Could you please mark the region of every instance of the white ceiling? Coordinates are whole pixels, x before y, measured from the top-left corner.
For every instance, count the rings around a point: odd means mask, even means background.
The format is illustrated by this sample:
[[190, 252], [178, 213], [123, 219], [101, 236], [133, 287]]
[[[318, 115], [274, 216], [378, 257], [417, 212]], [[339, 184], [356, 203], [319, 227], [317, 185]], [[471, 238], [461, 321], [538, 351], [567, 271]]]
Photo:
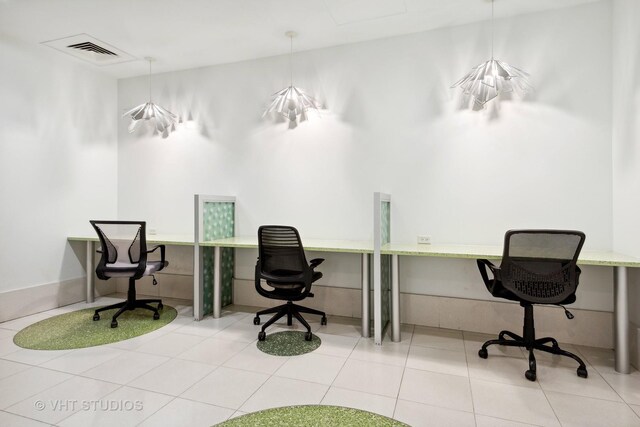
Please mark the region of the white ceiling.
[[[239, 61], [288, 53], [289, 41], [283, 34], [288, 30], [298, 31], [299, 35], [294, 41], [294, 51], [313, 49], [405, 34], [489, 19], [492, 7], [489, 0], [0, 0], [0, 37], [34, 44], [82, 33], [88, 34], [134, 56], [140, 60], [99, 67], [107, 74], [120, 78], [146, 74], [149, 66], [141, 59], [147, 56], [155, 57], [154, 73]], [[503, 17], [594, 2], [599, 0], [496, 0], [495, 17]], [[70, 56], [69, 61], [80, 61]], [[41, 49], [51, 49], [42, 44]]]

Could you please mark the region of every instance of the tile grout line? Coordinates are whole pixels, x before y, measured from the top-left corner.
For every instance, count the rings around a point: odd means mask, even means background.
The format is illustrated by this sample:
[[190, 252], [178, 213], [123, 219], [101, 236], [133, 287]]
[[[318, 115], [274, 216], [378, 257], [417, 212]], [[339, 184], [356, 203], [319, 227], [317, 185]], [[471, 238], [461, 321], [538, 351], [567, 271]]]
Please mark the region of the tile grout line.
[[[619, 396], [622, 401], [623, 402], [628, 406], [630, 410], [634, 412], [640, 419], [640, 415], [639, 415], [630, 407], [630, 403], [618, 392], [602, 373], [600, 373], [596, 368], [596, 371], [600, 376], [606, 383], [614, 392], [618, 396]], [[629, 375], [627, 374], [621, 374], [624, 375]], [[611, 375], [613, 374], [609, 374], [607, 375]]]
[[[178, 399], [183, 399], [233, 411], [229, 418], [238, 412], [242, 412], [240, 409], [228, 408], [204, 402], [200, 402], [196, 400], [184, 398], [179, 396], [169, 395], [165, 393], [159, 393], [151, 390], [139, 389], [133, 385], [112, 383], [113, 382], [84, 376], [84, 373], [96, 367], [87, 368], [87, 370], [77, 374], [44, 367], [42, 365], [48, 363], [66, 355], [77, 351], [80, 349], [74, 349], [70, 352], [67, 352], [45, 361], [40, 364], [33, 365], [28, 363], [3, 358], [16, 352], [9, 353], [0, 358], [9, 362], [16, 363], [27, 367], [25, 370], [9, 375], [3, 378], [9, 378], [20, 373], [36, 367], [55, 372], [59, 372], [65, 374], [72, 376], [71, 377], [29, 396], [22, 400], [13, 404], [12, 406], [25, 401], [41, 393], [66, 383], [74, 378], [84, 378], [111, 384], [119, 386], [111, 392], [104, 395], [99, 399], [104, 399], [105, 397], [117, 392], [125, 387], [147, 391], [160, 394], [171, 397], [171, 399], [152, 413], [145, 417], [139, 424], [144, 422], [159, 411]], [[395, 418], [398, 403], [400, 390], [405, 377], [409, 354], [414, 345], [413, 341], [415, 335], [412, 333], [409, 343], [409, 349], [404, 359], [402, 374], [400, 381], [400, 385], [396, 394], [395, 403], [393, 411], [393, 415]], [[345, 359], [340, 369], [333, 379], [331, 383], [320, 400], [320, 402], [325, 399], [329, 391], [334, 385], [337, 378], [343, 370], [346, 364], [350, 359], [362, 339], [360, 336]], [[603, 372], [593, 366], [589, 366], [604, 379], [607, 384], [636, 417], [640, 417], [640, 415], [634, 411], [631, 404], [625, 400], [622, 396], [611, 384], [604, 376]], [[190, 386], [192, 387], [199, 383], [209, 375], [217, 370], [235, 357], [241, 352], [250, 347], [255, 341], [246, 343], [246, 346], [228, 358], [220, 365], [208, 365], [214, 367], [209, 374], [205, 375]], [[101, 363], [107, 363], [115, 358], [129, 353], [146, 354], [155, 354], [153, 353], [138, 352], [137, 349], [115, 348], [120, 354]], [[464, 346], [465, 339], [463, 333], [463, 345], [465, 356], [465, 361], [468, 375], [469, 387], [471, 387], [471, 380], [469, 362], [471, 355], [466, 350], [466, 346]], [[198, 336], [204, 339], [201, 342], [213, 337], [221, 331], [217, 331], [212, 336], [206, 336], [177, 332], [183, 326], [181, 326], [167, 333], [175, 332], [181, 335], [187, 335]], [[256, 392], [264, 387], [264, 384], [274, 377], [279, 377], [273, 373], [268, 375], [266, 379], [251, 396], [240, 405], [241, 408]], [[558, 422], [560, 422], [559, 418], [549, 399], [546, 390], [541, 387], [537, 380], [539, 388], [543, 391], [546, 400], [553, 412]], [[173, 360], [183, 360], [188, 361], [188, 359], [180, 359], [178, 354], [173, 356], [168, 356], [168, 360], [162, 362], [159, 367]], [[472, 411], [474, 415], [474, 419], [477, 425], [477, 416], [482, 414], [475, 414], [475, 405], [473, 397], [473, 392], [471, 389], [472, 407]], [[243, 319], [236, 319], [223, 328], [223, 330], [237, 324]], [[590, 399], [595, 399], [601, 401], [612, 402], [618, 403], [607, 399], [601, 399], [596, 397], [586, 396], [581, 396]], [[57, 423], [61, 423], [79, 412], [73, 412]], [[26, 419], [32, 419], [22, 415], [2, 410], [3, 412], [25, 418]], [[134, 382], [136, 378], [145, 375], [150, 371], [156, 368], [156, 366], [150, 370], [143, 373], [133, 379], [129, 382]], [[570, 396], [580, 396], [573, 393], [555, 392]], [[590, 362], [589, 358], [587, 357], [578, 349], [578, 353]], [[313, 384], [320, 384], [312, 382], [301, 380], [296, 380]], [[484, 380], [486, 381], [501, 384], [505, 384], [499, 382], [488, 380]], [[247, 372], [251, 372], [255, 373], [255, 371], [250, 371], [243, 369], [239, 369]], [[518, 387], [525, 387], [514, 384], [507, 384]], [[438, 406], [425, 404], [428, 406], [440, 407]], [[415, 344], [416, 347], [422, 347], [417, 344]], [[414, 331], [417, 326], [413, 325]], [[4, 329], [8, 331], [15, 332], [15, 331]], [[396, 365], [387, 365], [388, 366], [398, 366]], [[428, 372], [436, 372], [432, 371], [425, 370]], [[439, 347], [430, 347], [434, 349]], [[197, 361], [192, 362], [203, 363]], [[607, 375], [611, 375], [610, 371]]]
[[469, 355], [467, 351], [464, 338], [464, 334], [462, 334], [463, 348], [463, 352], [465, 356], [465, 364], [467, 369], [467, 373], [470, 395], [471, 395], [472, 411], [475, 425], [478, 426], [477, 416], [475, 408], [475, 404], [472, 385], [471, 384], [471, 377], [469, 367]]
[[[29, 395], [23, 399], [16, 402], [1, 410], [7, 412], [6, 410], [10, 407], [26, 401], [27, 400], [37, 395], [64, 383], [65, 383], [73, 379], [74, 375], [75, 374], [63, 373], [68, 375], [72, 375], [72, 377], [59, 382], [39, 391]], [[11, 377], [18, 374], [28, 371], [29, 369], [23, 371], [22, 371], [10, 376]], [[37, 366], [32, 366], [30, 369], [37, 368], [41, 367]], [[42, 369], [48, 369], [46, 368], [41, 368]], [[9, 378], [8, 376], [4, 378]], [[57, 372], [59, 371], [54, 371]]]
[[326, 396], [340, 374], [343, 370], [348, 360], [349, 360], [355, 349], [361, 341], [362, 337], [360, 337], [353, 347], [349, 353], [345, 359], [344, 357], [344, 361], [342, 365], [336, 374], [332, 381], [328, 386], [327, 389], [320, 400], [320, 403], [322, 403], [326, 397]]
[[[56, 426], [81, 412], [78, 410], [79, 411], [75, 411], [62, 419], [56, 422]], [[118, 387], [112, 391], [110, 392], [105, 393], [104, 395], [97, 399], [95, 400], [101, 400], [115, 392], [119, 390], [125, 386], [119, 385], [118, 386]]]
[[[261, 385], [246, 399], [236, 408], [227, 408], [234, 411], [226, 418], [228, 420], [232, 418], [235, 413], [239, 411], [242, 406], [270, 380], [273, 375], [274, 374], [270, 374]], [[191, 386], [189, 389], [202, 382], [204, 379], [212, 374], [224, 365], [218, 365], [212, 372], [202, 378]], [[223, 362], [226, 363], [241, 352], [243, 351], [256, 341], [250, 342], [241, 350]], [[239, 321], [239, 319], [231, 323], [228, 327]], [[255, 373], [255, 371], [242, 370], [248, 372]], [[235, 368], [225, 367], [228, 369], [237, 369]], [[192, 400], [191, 398], [187, 400]]]
[[[230, 408], [217, 405], [213, 405], [209, 403], [196, 400], [190, 398], [182, 397], [182, 395], [192, 388], [217, 371], [223, 366], [223, 364], [227, 362], [245, 349], [249, 347], [253, 342], [249, 342], [249, 343], [239, 351], [227, 359], [220, 365], [211, 365], [215, 367], [211, 372], [201, 378], [194, 383], [178, 396], [175, 397], [194, 402], [201, 403], [234, 411], [226, 419], [230, 419], [239, 409], [234, 408]], [[238, 319], [232, 322], [220, 331], [210, 337], [206, 338], [202, 342], [209, 338], [213, 337], [223, 330], [224, 330], [241, 320], [242, 319]], [[225, 340], [221, 339], [224, 341], [235, 342], [239, 341]], [[178, 356], [173, 357], [180, 360], [188, 360], [186, 359], [179, 359]], [[228, 367], [227, 367], [227, 369], [233, 369]], [[258, 389], [262, 387], [263, 383]], [[201, 361], [197, 363], [202, 363]], [[267, 378], [265, 382], [269, 379]], [[189, 350], [185, 350], [185, 352], [187, 351]], [[179, 354], [183, 354], [183, 352]]]
[[[42, 421], [38, 420], [34, 418], [19, 414], [12, 413], [5, 410], [0, 410], [0, 413], [3, 413], [15, 416], [29, 420], [36, 421], [34, 422], [42, 423], [45, 425], [47, 424]], [[54, 425], [58, 425], [56, 424], [51, 424]]]
[[161, 406], [152, 413], [145, 417], [138, 423], [136, 423], [136, 426], [138, 426], [145, 422], [147, 420], [160, 411], [165, 408], [178, 398], [177, 396], [172, 396], [172, 399], [170, 400], [165, 404]]
[[[415, 332], [415, 325], [413, 325], [411, 336], [409, 340], [407, 353], [404, 361], [402, 373], [397, 393], [396, 394], [395, 401], [392, 418], [397, 420], [396, 415], [397, 408], [399, 397], [407, 367], [408, 359], [413, 344], [413, 340]], [[402, 324], [400, 330], [400, 342], [402, 342]]]
[[[563, 424], [560, 419], [548, 396], [546, 391], [540, 386], [540, 388], [547, 402], [560, 426], [564, 425]], [[539, 381], [536, 378], [536, 382], [540, 385]]]

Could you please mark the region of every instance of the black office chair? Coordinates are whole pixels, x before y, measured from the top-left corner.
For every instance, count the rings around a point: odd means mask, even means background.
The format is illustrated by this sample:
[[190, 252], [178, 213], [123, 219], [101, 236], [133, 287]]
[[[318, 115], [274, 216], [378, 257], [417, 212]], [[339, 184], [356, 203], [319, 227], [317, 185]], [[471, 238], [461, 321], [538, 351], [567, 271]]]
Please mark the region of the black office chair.
[[[96, 231], [100, 240], [101, 249], [96, 252], [101, 253], [101, 258], [96, 268], [97, 277], [102, 280], [106, 280], [116, 277], [129, 277], [128, 297], [126, 301], [97, 309], [93, 317], [94, 322], [100, 319], [99, 312], [119, 308], [112, 318], [111, 327], [115, 329], [118, 325], [117, 318], [125, 311], [143, 308], [154, 312], [153, 319], [157, 320], [160, 316], [158, 311], [163, 308], [162, 301], [158, 299], [136, 299], [135, 281], [145, 276], [153, 276], [153, 285], [157, 284], [154, 274], [169, 265], [165, 258], [165, 245], [158, 245], [147, 251], [146, 240], [146, 223], [142, 221], [89, 221]], [[160, 261], [148, 261], [147, 255], [157, 250], [160, 247]], [[149, 303], [157, 303], [157, 309], [149, 305]]]
[[[487, 289], [495, 297], [518, 301], [524, 309], [523, 337], [506, 330], [501, 331], [497, 339], [486, 341], [478, 352], [479, 358], [488, 358], [487, 346], [495, 344], [508, 346], [525, 347], [529, 352], [529, 368], [524, 375], [531, 381], [536, 381], [536, 362], [533, 349], [571, 358], [578, 362], [577, 375], [583, 378], [588, 376], [586, 365], [578, 356], [560, 348], [557, 341], [551, 337], [535, 339], [533, 304], [548, 304], [562, 306], [568, 319], [573, 319], [573, 315], [563, 306], [575, 302], [575, 295], [581, 271], [576, 263], [585, 239], [585, 234], [579, 231], [561, 230], [511, 230], [506, 233], [502, 261], [499, 269], [487, 260], [477, 260], [477, 264]], [[494, 276], [493, 280], [488, 278], [487, 266]]]
[[[287, 314], [287, 325], [292, 326], [292, 316], [299, 320], [306, 328], [305, 340], [312, 341], [311, 327], [299, 313], [305, 313], [321, 315], [321, 325], [326, 325], [326, 316], [324, 312], [294, 304], [293, 301], [299, 301], [308, 297], [313, 297], [311, 290], [312, 283], [323, 277], [321, 272], [315, 272], [314, 268], [321, 264], [325, 259], [314, 259], [307, 263], [304, 251], [298, 231], [294, 227], [286, 226], [269, 225], [259, 227], [258, 232], [259, 255], [255, 269], [255, 286], [258, 293], [263, 296], [271, 299], [286, 300], [286, 304], [257, 312], [254, 321], [254, 325], [260, 325], [260, 315], [275, 313], [273, 317], [264, 324], [259, 332], [258, 339], [263, 342], [266, 338], [266, 328]], [[262, 288], [263, 278], [272, 289]]]

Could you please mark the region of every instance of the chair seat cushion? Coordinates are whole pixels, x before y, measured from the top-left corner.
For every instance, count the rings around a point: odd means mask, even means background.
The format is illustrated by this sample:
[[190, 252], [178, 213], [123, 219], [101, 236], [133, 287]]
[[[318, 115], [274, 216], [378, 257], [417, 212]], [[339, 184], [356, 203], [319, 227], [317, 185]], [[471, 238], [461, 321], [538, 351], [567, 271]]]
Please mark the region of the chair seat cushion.
[[[274, 288], [274, 290], [270, 291], [271, 297], [287, 299], [299, 294], [302, 293], [306, 286], [302, 283], [285, 283], [274, 281], [267, 281], [268, 285]], [[322, 277], [322, 272], [313, 272], [312, 282], [314, 282]]]
[[[115, 263], [107, 264], [104, 273], [106, 277], [114, 278], [119, 277], [130, 277], [134, 276], [138, 268], [138, 264], [134, 264], [117, 261]], [[169, 264], [165, 261], [164, 265], [161, 261], [148, 261], [143, 276], [147, 276], [152, 275], [164, 267]]]
[[[489, 290], [495, 298], [496, 297], [520, 302], [524, 300], [517, 296], [512, 292], [505, 288], [500, 281], [496, 280], [493, 286], [493, 291]], [[555, 304], [565, 305], [575, 303], [576, 299], [575, 293], [570, 295], [564, 300]]]
[[[305, 287], [303, 283], [286, 283], [274, 281], [267, 281], [267, 284], [277, 289], [290, 290], [301, 289]], [[319, 279], [323, 276], [321, 272], [313, 272], [312, 281], [313, 283]]]

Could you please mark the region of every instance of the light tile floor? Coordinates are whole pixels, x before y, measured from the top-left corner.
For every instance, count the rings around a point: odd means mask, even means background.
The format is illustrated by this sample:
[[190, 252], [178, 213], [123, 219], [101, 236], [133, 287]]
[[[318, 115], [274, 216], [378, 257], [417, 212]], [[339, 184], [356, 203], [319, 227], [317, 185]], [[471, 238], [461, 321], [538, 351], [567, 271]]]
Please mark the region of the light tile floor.
[[[613, 351], [579, 346], [565, 346], [583, 357], [589, 371], [589, 379], [578, 378], [572, 361], [544, 354], [538, 354], [538, 381], [530, 382], [523, 377], [528, 365], [523, 351], [513, 348], [490, 348], [488, 361], [478, 358], [477, 350], [488, 335], [409, 325], [402, 325], [402, 343], [385, 342], [383, 346], [375, 346], [371, 339], [360, 338], [359, 319], [329, 317], [326, 327], [308, 315], [313, 330], [324, 342], [314, 353], [295, 357], [279, 357], [262, 354], [255, 346], [259, 327], [252, 324], [253, 313], [249, 308], [239, 307], [226, 311], [221, 319], [192, 320], [188, 301], [164, 300], [179, 309], [179, 316], [174, 322], [152, 333], [115, 344], [78, 350], [41, 352], [21, 349], [13, 344], [12, 337], [23, 327], [51, 316], [70, 311], [120, 300], [120, 298], [101, 297], [93, 304], [80, 303], [0, 324], [0, 426], [58, 426], [117, 425], [208, 426], [238, 415], [271, 407], [298, 404], [326, 404], [347, 406], [379, 413], [416, 426], [640, 426], [640, 371], [625, 376], [614, 372]], [[272, 331], [288, 328], [283, 323], [274, 325]]]

